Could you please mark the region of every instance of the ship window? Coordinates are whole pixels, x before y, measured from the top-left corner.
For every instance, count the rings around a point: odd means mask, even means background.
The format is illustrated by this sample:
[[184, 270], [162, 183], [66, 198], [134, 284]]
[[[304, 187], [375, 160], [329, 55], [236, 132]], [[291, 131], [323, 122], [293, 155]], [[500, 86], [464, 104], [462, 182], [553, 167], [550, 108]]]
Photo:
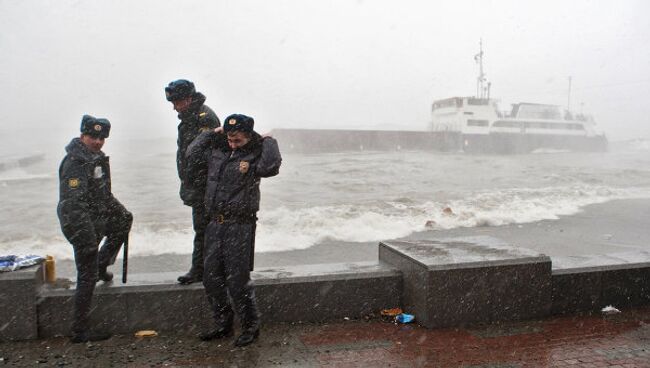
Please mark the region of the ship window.
[[435, 101], [432, 106], [432, 110], [434, 110], [447, 107], [462, 107], [462, 99], [457, 97], [453, 97], [455, 98], [444, 99], [446, 100]]
[[467, 101], [468, 105], [488, 105], [489, 103], [489, 99], [475, 98], [468, 98]]
[[562, 115], [559, 107], [554, 105], [546, 105], [524, 104], [520, 104], [516, 113], [516, 118], [533, 119], [549, 119], [560, 120], [562, 117]]
[[520, 122], [512, 121], [498, 121], [493, 124], [493, 127], [499, 127], [516, 128], [520, 128], [521, 126]]
[[484, 120], [468, 119], [467, 122], [467, 126], [478, 126], [487, 127], [488, 125], [488, 120]]
[[555, 129], [578, 130], [584, 130], [583, 124], [569, 123], [558, 123], [536, 122], [526, 122], [524, 126], [528, 129]]

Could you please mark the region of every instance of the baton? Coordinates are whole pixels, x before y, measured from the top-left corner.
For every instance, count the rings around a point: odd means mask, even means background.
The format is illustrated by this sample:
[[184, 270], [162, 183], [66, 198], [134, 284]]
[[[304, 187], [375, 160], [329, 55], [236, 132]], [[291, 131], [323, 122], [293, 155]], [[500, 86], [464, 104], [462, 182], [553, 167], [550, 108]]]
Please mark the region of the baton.
[[252, 238], [250, 252], [250, 260], [249, 267], [250, 271], [253, 271], [254, 265], [255, 244], [256, 222], [255, 221], [252, 226]]
[[122, 282], [124, 285], [127, 281], [128, 263], [128, 234], [127, 237], [123, 245], [123, 261], [122, 278]]

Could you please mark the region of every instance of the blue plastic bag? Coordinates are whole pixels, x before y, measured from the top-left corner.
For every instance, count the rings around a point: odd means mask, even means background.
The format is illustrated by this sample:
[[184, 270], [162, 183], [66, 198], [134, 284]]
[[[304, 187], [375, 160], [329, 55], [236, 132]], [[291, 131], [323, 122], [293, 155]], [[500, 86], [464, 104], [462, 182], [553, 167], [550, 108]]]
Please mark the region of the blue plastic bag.
[[404, 324], [412, 322], [415, 318], [414, 315], [402, 313], [402, 314], [397, 315], [395, 319], [397, 323], [404, 323]]

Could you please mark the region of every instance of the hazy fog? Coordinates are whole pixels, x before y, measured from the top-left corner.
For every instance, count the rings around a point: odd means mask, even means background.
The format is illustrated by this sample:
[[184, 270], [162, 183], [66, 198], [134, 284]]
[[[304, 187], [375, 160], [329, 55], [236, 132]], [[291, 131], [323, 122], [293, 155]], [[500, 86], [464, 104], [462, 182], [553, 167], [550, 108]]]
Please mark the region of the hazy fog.
[[281, 127], [406, 129], [423, 130], [428, 125], [431, 100], [474, 94], [477, 69], [473, 57], [478, 51], [479, 38], [484, 40], [486, 75], [492, 83], [492, 97], [501, 98], [504, 107], [520, 101], [567, 104], [568, 75], [572, 77], [571, 107], [591, 113], [611, 140], [650, 137], [650, 21], [650, 3], [643, 1], [535, 1], [450, 1], [444, 2], [398, 1], [69, 1], [0, 0], [0, 145], [6, 149], [23, 143], [62, 146], [77, 132], [81, 114], [88, 113], [109, 118], [114, 125], [113, 143], [142, 133], [154, 137], [174, 137], [177, 122], [174, 111], [164, 97], [163, 87], [172, 79], [190, 78], [220, 117], [239, 111], [255, 117], [259, 132]]

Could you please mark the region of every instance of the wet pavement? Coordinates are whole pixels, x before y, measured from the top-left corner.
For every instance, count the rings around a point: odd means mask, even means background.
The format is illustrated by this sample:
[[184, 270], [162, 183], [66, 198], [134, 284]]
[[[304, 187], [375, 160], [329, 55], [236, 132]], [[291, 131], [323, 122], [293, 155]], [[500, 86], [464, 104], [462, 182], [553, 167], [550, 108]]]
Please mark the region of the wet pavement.
[[327, 324], [272, 324], [263, 326], [260, 340], [246, 348], [232, 348], [233, 338], [202, 343], [194, 336], [181, 333], [161, 332], [158, 337], [140, 338], [129, 336], [115, 336], [104, 342], [84, 344], [71, 344], [64, 338], [20, 342], [0, 343], [0, 366], [148, 367], [272, 367], [276, 366], [299, 367], [464, 367], [468, 368], [565, 367], [650, 367], [650, 307], [622, 310], [620, 314], [556, 317], [542, 320], [490, 325], [459, 329], [426, 329], [415, 324], [396, 324], [375, 319], [364, 321], [343, 321]]

